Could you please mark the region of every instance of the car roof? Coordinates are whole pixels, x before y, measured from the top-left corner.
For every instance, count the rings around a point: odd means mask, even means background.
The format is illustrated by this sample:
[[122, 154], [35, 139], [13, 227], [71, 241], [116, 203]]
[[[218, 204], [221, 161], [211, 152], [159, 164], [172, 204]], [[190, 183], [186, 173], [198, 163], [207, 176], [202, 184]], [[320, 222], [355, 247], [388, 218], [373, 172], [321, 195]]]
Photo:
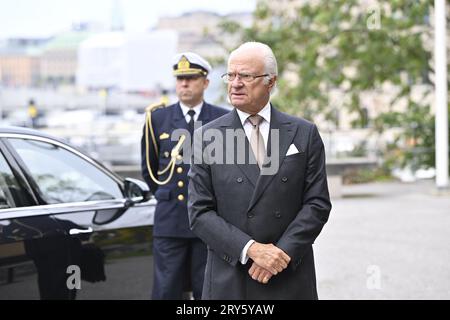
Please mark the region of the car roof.
[[40, 137], [47, 138], [66, 144], [70, 144], [69, 142], [65, 140], [43, 132], [38, 130], [33, 129], [24, 127], [10, 126], [0, 126], [0, 134], [3, 133], [9, 134], [7, 133], [22, 134], [31, 135]]
[[10, 126], [0, 126], [0, 134], [21, 134], [39, 137], [46, 138], [56, 141], [73, 149], [87, 157], [92, 161], [102, 168], [115, 176], [119, 180], [123, 180], [119, 175], [115, 173], [111, 170], [106, 167], [99, 161], [95, 159], [91, 156], [85, 151], [73, 145], [67, 140], [56, 137], [53, 135], [45, 133], [41, 131], [29, 128], [24, 127]]

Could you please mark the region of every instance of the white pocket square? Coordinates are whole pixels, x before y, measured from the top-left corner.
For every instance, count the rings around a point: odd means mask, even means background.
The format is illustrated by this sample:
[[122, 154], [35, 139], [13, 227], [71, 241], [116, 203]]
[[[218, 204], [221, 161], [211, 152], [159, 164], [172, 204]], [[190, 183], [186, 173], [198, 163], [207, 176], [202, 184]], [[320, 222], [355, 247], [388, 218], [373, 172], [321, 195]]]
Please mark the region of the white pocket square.
[[286, 156], [294, 155], [295, 154], [299, 153], [299, 152], [295, 145], [293, 144], [292, 143], [287, 151]]

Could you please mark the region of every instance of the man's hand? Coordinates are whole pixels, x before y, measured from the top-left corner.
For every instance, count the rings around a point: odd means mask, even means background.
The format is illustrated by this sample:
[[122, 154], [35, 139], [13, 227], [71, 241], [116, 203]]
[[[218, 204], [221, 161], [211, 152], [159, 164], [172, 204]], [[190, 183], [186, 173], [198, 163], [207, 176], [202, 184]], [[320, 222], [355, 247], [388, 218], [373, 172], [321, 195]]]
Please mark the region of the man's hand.
[[247, 254], [257, 265], [268, 271], [273, 275], [275, 275], [285, 269], [289, 263], [291, 259], [284, 251], [277, 247], [272, 244], [265, 244], [254, 242], [248, 249]]
[[263, 268], [259, 266], [254, 262], [253, 263], [248, 272], [249, 274], [252, 278], [254, 280], [264, 284], [267, 284], [270, 279], [273, 275], [270, 272]]

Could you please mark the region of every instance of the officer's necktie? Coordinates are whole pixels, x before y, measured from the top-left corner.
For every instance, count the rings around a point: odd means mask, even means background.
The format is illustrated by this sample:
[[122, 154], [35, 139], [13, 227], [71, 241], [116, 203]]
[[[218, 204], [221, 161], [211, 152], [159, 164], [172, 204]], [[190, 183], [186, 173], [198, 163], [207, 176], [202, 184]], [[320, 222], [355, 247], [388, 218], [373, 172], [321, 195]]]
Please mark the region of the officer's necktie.
[[256, 114], [248, 117], [248, 121], [252, 124], [253, 128], [252, 129], [250, 141], [251, 147], [257, 161], [259, 167], [261, 168], [264, 161], [265, 155], [265, 148], [263, 138], [259, 127], [263, 119], [260, 115]]
[[187, 114], [190, 116], [190, 119], [188, 123], [188, 126], [191, 137], [191, 141], [192, 141], [194, 129], [194, 116], [196, 112], [195, 111], [191, 109], [192, 110], [189, 110]]

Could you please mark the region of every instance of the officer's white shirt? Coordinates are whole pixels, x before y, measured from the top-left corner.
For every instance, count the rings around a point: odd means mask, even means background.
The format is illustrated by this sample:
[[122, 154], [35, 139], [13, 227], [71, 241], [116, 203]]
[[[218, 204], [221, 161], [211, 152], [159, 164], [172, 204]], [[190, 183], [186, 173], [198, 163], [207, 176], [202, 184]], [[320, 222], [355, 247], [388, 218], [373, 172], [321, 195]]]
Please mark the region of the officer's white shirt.
[[[271, 114], [271, 106], [269, 101], [264, 108], [256, 114], [260, 115], [263, 119], [259, 126], [260, 132], [263, 138], [265, 148], [267, 151], [268, 135], [269, 137]], [[253, 125], [246, 119], [251, 115], [238, 109], [236, 109], [248, 140], [250, 141], [252, 129], [253, 129]], [[247, 252], [250, 245], [256, 241], [252, 239], [246, 244], [241, 253], [240, 257], [240, 261], [242, 264], [246, 264], [248, 260]]]
[[180, 101], [179, 103], [182, 110], [182, 112], [188, 124], [191, 118], [191, 117], [188, 113], [189, 110], [195, 110], [194, 121], [197, 121], [198, 118], [202, 109], [203, 103], [203, 102], [191, 108], [185, 105]]

